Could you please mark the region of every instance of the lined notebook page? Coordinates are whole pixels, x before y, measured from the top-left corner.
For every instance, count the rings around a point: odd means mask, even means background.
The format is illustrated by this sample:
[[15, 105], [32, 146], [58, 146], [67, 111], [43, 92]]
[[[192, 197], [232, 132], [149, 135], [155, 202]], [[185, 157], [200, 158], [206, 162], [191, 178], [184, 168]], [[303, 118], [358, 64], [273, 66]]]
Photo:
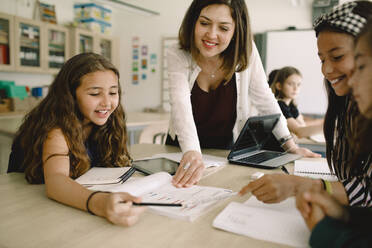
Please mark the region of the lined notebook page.
[[295, 163], [294, 171], [294, 175], [313, 178], [316, 179], [321, 179], [331, 181], [338, 181], [338, 179], [336, 175], [332, 174], [328, 166], [328, 164], [326, 160], [325, 159], [321, 161], [301, 160], [296, 160]]

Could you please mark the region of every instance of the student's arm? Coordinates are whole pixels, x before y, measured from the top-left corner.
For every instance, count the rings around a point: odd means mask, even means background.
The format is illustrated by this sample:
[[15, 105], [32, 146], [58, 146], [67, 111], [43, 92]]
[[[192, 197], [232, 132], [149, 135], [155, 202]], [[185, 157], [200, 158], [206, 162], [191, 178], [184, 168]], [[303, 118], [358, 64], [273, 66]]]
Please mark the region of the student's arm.
[[[241, 195], [250, 192], [255, 195], [257, 199], [266, 203], [275, 203], [283, 201], [289, 197], [294, 196], [299, 192], [310, 190], [320, 191], [324, 189], [321, 180], [291, 175], [279, 174], [267, 174], [262, 177], [256, 180], [249, 183], [239, 191]], [[333, 196], [345, 205], [349, 203], [348, 202], [344, 187], [341, 182], [332, 182]], [[308, 206], [304, 204], [303, 208], [307, 208]]]
[[287, 119], [287, 123], [289, 130], [295, 134], [298, 138], [308, 137], [315, 134], [321, 133], [323, 129], [323, 122], [320, 123], [310, 124], [309, 125], [304, 123], [302, 124], [301, 118], [301, 114], [299, 117], [295, 119], [293, 118], [289, 118]]
[[[351, 206], [372, 207], [372, 158], [369, 158], [369, 165], [366, 167], [369, 168], [366, 174], [356, 177], [346, 179], [342, 182], [344, 190], [346, 188], [346, 196]], [[362, 164], [359, 166], [363, 166]]]
[[[46, 190], [46, 193], [48, 197], [64, 204], [86, 211], [86, 203], [89, 196], [92, 192], [79, 184], [70, 178], [70, 163], [68, 154], [69, 150], [63, 134], [60, 129], [54, 129], [49, 134], [43, 146], [43, 166]], [[90, 210], [96, 215], [104, 217], [114, 224], [129, 226], [133, 224], [137, 221], [139, 216], [144, 210], [142, 207], [132, 207], [132, 202], [139, 202], [142, 200], [125, 193], [115, 193], [111, 194], [107, 193], [96, 193], [91, 199], [89, 203]]]

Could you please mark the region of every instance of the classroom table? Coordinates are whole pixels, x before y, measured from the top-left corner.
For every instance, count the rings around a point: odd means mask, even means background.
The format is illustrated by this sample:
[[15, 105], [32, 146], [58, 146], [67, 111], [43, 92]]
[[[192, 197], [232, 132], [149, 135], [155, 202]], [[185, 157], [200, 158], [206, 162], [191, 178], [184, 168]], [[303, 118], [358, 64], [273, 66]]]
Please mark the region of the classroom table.
[[[289, 247], [284, 245], [258, 240], [213, 228], [212, 223], [214, 219], [226, 206], [231, 201], [243, 202], [250, 198], [250, 193], [242, 197], [237, 196], [221, 201], [211, 210], [198, 218], [193, 222], [174, 219], [146, 212], [142, 215], [138, 223], [129, 228], [113, 225], [103, 218], [91, 215], [86, 212], [56, 202], [46, 197], [44, 185], [31, 185], [26, 182], [23, 174], [14, 173], [0, 175], [0, 247], [35, 247], [39, 248], [46, 247], [84, 247], [88, 248], [97, 247], [129, 247], [144, 248], [155, 247], [164, 248], [173, 247], [180, 248], [185, 247], [189, 248], [206, 247], [220, 248], [233, 247]], [[283, 173], [280, 169], [265, 170], [236, 165], [228, 164], [202, 179], [199, 184], [203, 185], [227, 188], [237, 191], [248, 182], [250, 175], [257, 171], [268, 173]], [[148, 144], [138, 144], [130, 147], [130, 152], [134, 159], [150, 156], [156, 153], [179, 152], [178, 148], [168, 146]], [[226, 157], [229, 152], [225, 150], [203, 150], [203, 153]], [[288, 165], [288, 170], [293, 172], [293, 165]], [[134, 176], [141, 176], [137, 171]]]

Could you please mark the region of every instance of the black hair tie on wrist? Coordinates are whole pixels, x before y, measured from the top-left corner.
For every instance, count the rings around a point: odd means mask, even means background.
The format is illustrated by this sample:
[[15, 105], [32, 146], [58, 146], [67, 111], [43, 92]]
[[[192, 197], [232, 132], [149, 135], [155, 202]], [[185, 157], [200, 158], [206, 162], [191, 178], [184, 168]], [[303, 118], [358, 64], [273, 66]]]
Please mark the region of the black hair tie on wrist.
[[91, 193], [88, 197], [86, 201], [86, 208], [87, 212], [93, 215], [96, 215], [90, 210], [89, 206], [89, 203], [91, 199], [95, 194], [100, 193], [106, 193], [108, 192], [100, 191], [95, 191]]

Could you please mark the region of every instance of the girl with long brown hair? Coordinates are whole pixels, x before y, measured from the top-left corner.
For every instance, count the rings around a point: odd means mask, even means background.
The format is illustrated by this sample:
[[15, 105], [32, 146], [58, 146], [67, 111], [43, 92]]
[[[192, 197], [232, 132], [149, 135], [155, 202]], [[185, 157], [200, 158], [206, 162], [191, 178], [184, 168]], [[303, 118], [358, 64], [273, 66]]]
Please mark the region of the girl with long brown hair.
[[8, 172], [24, 172], [28, 182], [34, 184], [45, 183], [47, 197], [52, 199], [106, 218], [113, 223], [121, 225], [130, 225], [136, 222], [143, 208], [132, 207], [132, 201], [139, 203], [140, 199], [125, 193], [113, 193], [93, 192], [85, 188], [73, 180], [81, 175], [94, 166], [111, 167], [127, 166], [131, 163], [126, 143], [127, 138], [125, 122], [125, 115], [121, 102], [121, 87], [119, 81], [119, 72], [110, 62], [100, 55], [89, 53], [75, 55], [65, 63], [51, 85], [48, 94], [41, 103], [27, 114], [15, 137], [9, 161]]

